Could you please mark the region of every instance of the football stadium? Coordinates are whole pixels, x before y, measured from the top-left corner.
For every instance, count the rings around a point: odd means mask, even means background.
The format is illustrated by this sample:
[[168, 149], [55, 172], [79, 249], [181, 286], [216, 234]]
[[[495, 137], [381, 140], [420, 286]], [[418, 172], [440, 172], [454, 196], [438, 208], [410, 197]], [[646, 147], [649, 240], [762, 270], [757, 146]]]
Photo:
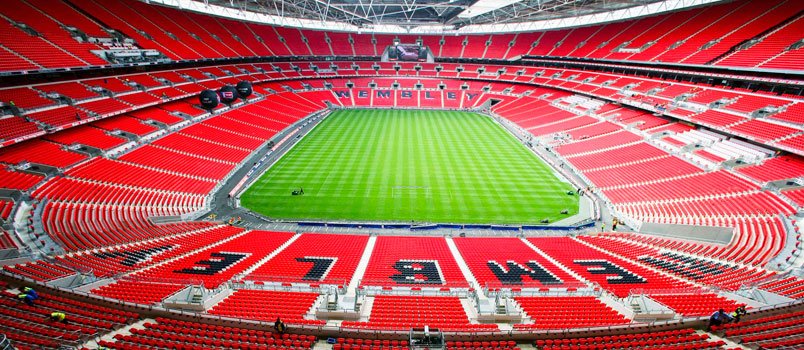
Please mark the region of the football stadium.
[[802, 0], [6, 0], [0, 8], [0, 273], [0, 349], [481, 350], [593, 350], [804, 349], [804, 7]]

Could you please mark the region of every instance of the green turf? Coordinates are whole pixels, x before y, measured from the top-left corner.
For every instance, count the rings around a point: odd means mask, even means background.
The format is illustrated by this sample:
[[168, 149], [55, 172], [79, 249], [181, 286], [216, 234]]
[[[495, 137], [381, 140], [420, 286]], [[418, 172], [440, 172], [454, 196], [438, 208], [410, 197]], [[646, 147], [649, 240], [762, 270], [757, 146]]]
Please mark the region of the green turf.
[[[447, 111], [368, 110], [335, 111], [267, 171], [240, 197], [243, 206], [271, 218], [305, 220], [402, 221], [445, 223], [537, 223], [544, 218], [549, 218], [551, 222], [567, 216], [558, 213], [567, 208], [570, 216], [578, 212], [578, 197], [565, 194], [572, 186], [558, 179], [548, 166], [499, 125], [489, 118], [474, 113]], [[302, 187], [305, 195], [291, 197], [291, 192]]]

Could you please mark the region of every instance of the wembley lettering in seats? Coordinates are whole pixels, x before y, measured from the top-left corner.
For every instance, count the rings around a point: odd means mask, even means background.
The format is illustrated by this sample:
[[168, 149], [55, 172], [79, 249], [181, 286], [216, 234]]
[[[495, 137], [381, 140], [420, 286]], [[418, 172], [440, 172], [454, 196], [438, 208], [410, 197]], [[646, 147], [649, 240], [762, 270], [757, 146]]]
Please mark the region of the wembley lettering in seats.
[[602, 260], [573, 260], [576, 265], [588, 266], [587, 271], [592, 274], [611, 275], [606, 277], [607, 282], [611, 284], [628, 284], [647, 283], [647, 279], [629, 271], [608, 261], [600, 259]]
[[200, 260], [191, 267], [173, 271], [177, 273], [200, 275], [215, 275], [235, 264], [250, 255], [246, 253], [222, 252], [213, 252], [208, 259]]
[[166, 245], [164, 246], [158, 246], [145, 249], [130, 251], [101, 252], [93, 253], [94, 256], [104, 259], [120, 259], [119, 264], [130, 267], [149, 260], [156, 255], [162, 252], [172, 249], [174, 245]]
[[294, 259], [298, 262], [303, 263], [313, 263], [312, 267], [308, 271], [302, 279], [308, 281], [322, 281], [330, 271], [336, 262], [338, 258], [336, 257], [301, 257]]
[[444, 284], [444, 280], [443, 275], [439, 266], [438, 261], [430, 260], [399, 260], [394, 264], [394, 268], [400, 273], [389, 277], [398, 284], [410, 284], [414, 285], [419, 284]]
[[502, 284], [511, 285], [519, 285], [523, 284], [523, 276], [526, 276], [532, 280], [540, 282], [542, 284], [560, 284], [564, 283], [561, 279], [557, 278], [554, 274], [548, 271], [535, 261], [528, 261], [524, 266], [514, 261], [507, 261], [505, 266], [496, 261], [491, 260], [487, 263], [490, 270], [492, 271]]
[[[399, 93], [399, 97], [405, 99], [410, 99], [414, 98], [414, 94], [418, 94], [421, 99], [430, 100], [442, 99], [442, 91], [433, 91], [425, 90], [421, 91], [405, 90], [401, 90]], [[370, 98], [372, 95], [376, 98], [387, 99], [392, 99], [394, 95], [391, 90], [376, 90], [372, 93], [370, 89], [356, 89], [355, 97], [362, 99]], [[340, 99], [348, 99], [352, 97], [352, 93], [351, 90], [338, 89], [332, 89], [333, 93]], [[443, 91], [443, 99], [448, 100], [460, 100], [460, 91]], [[464, 92], [463, 96], [466, 101], [474, 101], [479, 95], [479, 93]]]

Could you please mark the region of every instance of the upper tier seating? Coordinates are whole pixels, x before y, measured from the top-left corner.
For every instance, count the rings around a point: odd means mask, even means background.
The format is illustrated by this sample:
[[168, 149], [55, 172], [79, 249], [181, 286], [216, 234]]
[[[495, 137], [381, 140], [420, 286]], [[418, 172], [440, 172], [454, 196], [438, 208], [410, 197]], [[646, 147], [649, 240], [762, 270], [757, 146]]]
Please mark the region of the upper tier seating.
[[603, 288], [620, 297], [627, 297], [633, 289], [642, 289], [648, 293], [652, 290], [662, 290], [689, 287], [689, 283], [664, 275], [632, 263], [621, 258], [606, 254], [586, 246], [571, 238], [565, 237], [555, 238], [529, 238], [528, 240], [541, 250], [566, 267], [588, 280], [597, 283]]
[[792, 156], [782, 156], [770, 159], [760, 165], [741, 167], [737, 171], [761, 182], [765, 182], [798, 178], [804, 176], [804, 160], [798, 157]]
[[[432, 237], [378, 236], [368, 266], [361, 282], [361, 286], [393, 286], [466, 287], [467, 283], [444, 239], [440, 237]], [[413, 266], [406, 268], [412, 272], [415, 269], [423, 268], [423, 270], [415, 272], [415, 278], [411, 279], [401, 275], [406, 266]]]
[[183, 175], [179, 175], [160, 170], [155, 170], [148, 168], [103, 158], [95, 158], [68, 171], [66, 175], [72, 177], [112, 184], [118, 184], [178, 192], [201, 194], [207, 194], [215, 185], [214, 181]]
[[517, 238], [459, 238], [454, 241], [460, 252], [479, 284], [490, 289], [507, 288], [543, 288], [571, 286], [576, 288], [580, 283], [579, 281], [540, 255]]
[[[13, 8], [7, 15], [11, 20], [26, 24], [42, 36], [32, 36], [7, 21], [2, 21], [5, 35], [0, 41], [8, 50], [3, 52], [11, 62], [4, 70], [48, 68], [77, 67], [109, 64], [89, 51], [101, 46], [76, 41], [61, 25], [73, 25], [98, 37], [108, 37], [101, 27], [112, 28], [135, 40], [139, 47], [157, 50], [173, 60], [186, 60], [260, 56], [321, 56], [344, 55], [377, 56], [399, 36], [315, 31], [214, 18], [200, 14], [128, 0], [103, 1], [75, 0], [68, 5], [61, 0], [51, 3], [14, 0]], [[731, 4], [713, 4], [694, 10], [680, 11], [588, 27], [515, 34], [430, 35], [402, 36], [403, 42], [414, 42], [420, 38], [437, 57], [470, 58], [509, 58], [525, 55], [565, 56], [601, 59], [674, 62], [693, 64], [713, 63], [728, 66], [794, 68], [801, 51], [787, 49], [799, 39], [795, 36], [803, 20], [795, 16], [801, 9], [800, 3], [793, 0], [774, 0], [759, 4], [746, 0]], [[734, 50], [740, 44], [756, 37], [759, 43], [743, 50]], [[57, 15], [48, 17], [42, 11], [57, 11]], [[71, 6], [91, 16], [91, 20]], [[202, 28], [198, 23], [210, 23]]]
[[[157, 267], [144, 270], [133, 274], [132, 278], [145, 281], [152, 280], [158, 282], [162, 279], [177, 281], [202, 282], [206, 288], [215, 288], [235, 275], [249, 268], [271, 253], [293, 236], [291, 232], [250, 231], [222, 243]], [[255, 245], [255, 241], [261, 243]]]
[[107, 150], [123, 144], [127, 141], [122, 138], [110, 135], [99, 129], [87, 126], [78, 126], [58, 133], [47, 135], [42, 138], [68, 146], [76, 144], [80, 144], [97, 148], [103, 150]]
[[117, 244], [170, 235], [191, 229], [203, 227], [209, 225], [204, 223], [187, 223], [155, 225], [147, 219], [152, 216], [158, 216], [179, 215], [196, 210], [198, 208], [181, 208], [171, 207], [163, 208], [143, 207], [131, 205], [89, 204], [63, 202], [54, 200], [47, 203], [42, 213], [42, 219], [45, 232], [67, 250], [80, 250]]
[[25, 110], [35, 109], [50, 106], [54, 104], [53, 101], [43, 97], [41, 93], [33, 89], [26, 87], [21, 88], [13, 88], [0, 90], [0, 100], [6, 103], [11, 104]]
[[27, 190], [42, 180], [45, 176], [6, 170], [6, 169], [0, 167], [0, 188], [6, 189], [26, 191]]
[[36, 139], [27, 141], [23, 143], [0, 149], [0, 162], [15, 165], [22, 163], [33, 163], [46, 165], [61, 168], [66, 168], [88, 158], [84, 155], [64, 150], [57, 144]]
[[664, 246], [665, 250], [660, 251], [657, 246], [643, 245], [636, 242], [649, 243], [651, 238], [639, 236], [637, 241], [637, 234], [629, 234], [607, 233], [607, 234], [595, 237], [578, 237], [583, 241], [634, 261], [638, 261], [679, 277], [695, 281], [702, 284], [714, 286], [728, 290], [735, 290], [744, 285], [748, 285], [766, 279], [774, 273], [753, 267], [740, 266], [723, 262], [717, 262], [685, 255], [675, 252], [667, 251], [666, 248], [677, 249], [673, 246]]
[[791, 298], [800, 299], [804, 296], [804, 279], [793, 276], [761, 284], [760, 288], [768, 291], [787, 296]]
[[368, 236], [348, 235], [339, 235], [335, 240], [331, 235], [323, 234], [305, 233], [279, 254], [249, 274], [245, 279], [260, 281], [260, 280], [318, 284], [327, 283], [338, 285], [345, 285], [349, 283], [366, 247]]
[[155, 126], [143, 123], [139, 120], [126, 116], [118, 116], [114, 117], [103, 119], [93, 123], [92, 126], [109, 131], [114, 131], [118, 130], [141, 136], [149, 134], [158, 130]]

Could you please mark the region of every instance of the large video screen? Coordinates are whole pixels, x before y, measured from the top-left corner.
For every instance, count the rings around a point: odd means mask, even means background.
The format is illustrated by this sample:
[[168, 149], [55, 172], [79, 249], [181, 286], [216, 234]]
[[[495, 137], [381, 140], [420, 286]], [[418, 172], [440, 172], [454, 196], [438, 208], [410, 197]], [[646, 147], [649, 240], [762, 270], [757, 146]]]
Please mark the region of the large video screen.
[[426, 49], [419, 45], [415, 44], [400, 44], [392, 47], [389, 53], [389, 59], [393, 60], [406, 61], [425, 61], [427, 57], [426, 53]]

